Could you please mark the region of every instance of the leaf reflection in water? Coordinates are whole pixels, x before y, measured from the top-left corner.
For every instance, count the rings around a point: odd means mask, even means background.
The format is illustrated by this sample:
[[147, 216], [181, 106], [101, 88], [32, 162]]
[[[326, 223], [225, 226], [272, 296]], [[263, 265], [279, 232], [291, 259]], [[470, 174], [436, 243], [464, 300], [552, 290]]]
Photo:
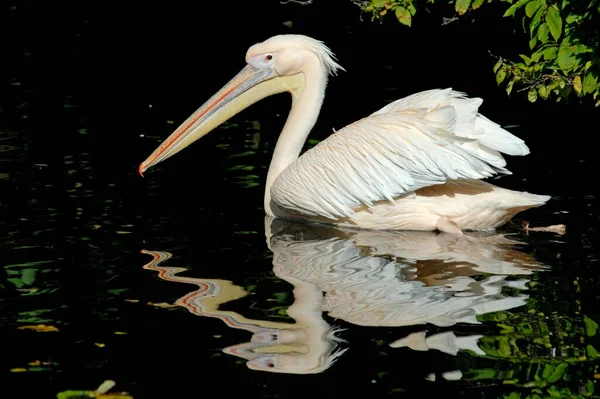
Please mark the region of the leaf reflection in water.
[[[195, 315], [219, 318], [230, 327], [249, 331], [253, 334], [250, 341], [222, 349], [225, 353], [246, 359], [248, 368], [265, 371], [300, 374], [320, 373], [330, 367], [346, 350], [338, 346], [343, 340], [335, 335], [339, 330], [323, 320], [323, 313], [356, 325], [393, 327], [428, 324], [445, 327], [460, 323], [478, 324], [477, 315], [516, 308], [525, 304], [527, 279], [509, 280], [508, 276], [526, 276], [546, 268], [527, 254], [519, 251], [514, 246], [521, 244], [502, 235], [456, 235], [427, 232], [394, 232], [342, 229], [324, 225], [289, 222], [267, 217], [265, 228], [268, 246], [273, 253], [273, 273], [293, 286], [294, 303], [286, 310], [295, 323], [287, 323], [248, 319], [236, 312], [219, 310], [219, 305], [244, 297], [247, 293], [243, 288], [225, 280], [180, 277], [176, 274], [187, 269], [161, 265], [172, 255], [158, 251], [141, 251], [155, 258], [143, 267], [158, 272], [160, 278], [169, 281], [193, 284], [200, 288], [177, 300], [176, 305], [183, 306]], [[415, 350], [435, 349], [454, 355], [461, 349], [467, 349], [476, 354], [484, 354], [476, 345], [481, 335], [456, 337], [451, 331], [426, 338], [426, 332], [417, 332], [391, 342], [390, 347], [408, 347]], [[512, 288], [512, 297], [502, 291], [506, 287]]]

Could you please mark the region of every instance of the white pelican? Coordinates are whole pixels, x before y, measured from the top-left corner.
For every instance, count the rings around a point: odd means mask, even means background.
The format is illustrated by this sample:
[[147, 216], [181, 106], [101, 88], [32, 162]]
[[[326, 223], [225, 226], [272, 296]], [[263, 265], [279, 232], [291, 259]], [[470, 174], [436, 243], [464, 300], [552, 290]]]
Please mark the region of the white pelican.
[[395, 101], [372, 114], [338, 131], [299, 157], [303, 145], [317, 119], [324, 96], [328, 77], [343, 69], [336, 61], [330, 49], [320, 41], [301, 35], [279, 35], [249, 47], [246, 56], [247, 64], [234, 78], [187, 119], [139, 167], [140, 175], [152, 166], [172, 156], [252, 104], [268, 96], [289, 91], [292, 97], [292, 107], [276, 145], [266, 180], [264, 204], [266, 214], [273, 217], [302, 219], [367, 229], [437, 230], [460, 234], [465, 230], [492, 230], [505, 223], [521, 211], [544, 204], [550, 197], [503, 189], [479, 180], [498, 174], [510, 174], [501, 153], [512, 155], [525, 155], [530, 152], [524, 142], [477, 112], [482, 100], [478, 98], [469, 99], [462, 93], [448, 89], [423, 91]]

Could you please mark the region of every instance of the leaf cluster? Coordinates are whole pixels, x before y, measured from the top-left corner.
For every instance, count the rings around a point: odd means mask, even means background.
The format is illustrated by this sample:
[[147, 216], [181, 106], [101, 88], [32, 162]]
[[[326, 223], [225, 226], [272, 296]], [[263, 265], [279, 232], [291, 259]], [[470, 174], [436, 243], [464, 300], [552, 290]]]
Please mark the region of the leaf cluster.
[[[600, 72], [600, 0], [500, 0], [509, 6], [503, 16], [514, 18], [519, 22], [528, 40], [529, 51], [524, 54], [518, 54], [520, 59], [515, 60], [499, 56], [493, 70], [498, 85], [503, 85], [509, 96], [514, 90], [527, 93], [528, 100], [534, 102], [540, 99], [554, 99], [558, 101], [575, 98], [593, 100], [596, 106], [600, 106], [600, 83], [598, 79]], [[411, 26], [417, 11], [416, 0], [377, 0], [359, 1], [353, 0], [365, 11], [372, 14], [374, 18], [381, 18], [391, 12], [402, 25]], [[483, 6], [486, 0], [452, 0], [457, 18]], [[440, 0], [427, 0], [427, 3], [435, 3]]]
[[506, 17], [520, 16], [523, 28], [529, 35], [529, 54], [519, 54], [521, 61], [508, 61], [500, 57], [494, 68], [498, 85], [507, 82], [506, 89], [509, 96], [515, 85], [520, 86], [520, 91], [527, 91], [528, 100], [534, 102], [539, 98], [545, 99], [553, 98], [559, 101], [572, 97], [590, 97], [597, 102], [596, 106], [600, 105], [600, 86], [598, 79], [600, 64], [598, 40], [600, 39], [600, 1], [583, 2], [563, 0], [556, 1], [540, 0], [519, 0], [508, 8], [504, 15]]

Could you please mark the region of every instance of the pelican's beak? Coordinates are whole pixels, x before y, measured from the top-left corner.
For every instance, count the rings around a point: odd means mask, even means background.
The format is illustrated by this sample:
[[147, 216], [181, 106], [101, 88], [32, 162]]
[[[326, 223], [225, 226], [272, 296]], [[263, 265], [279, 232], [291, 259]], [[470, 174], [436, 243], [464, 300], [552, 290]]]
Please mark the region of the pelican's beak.
[[248, 64], [226, 85], [206, 102], [185, 121], [139, 166], [139, 171], [142, 175], [148, 168], [159, 163], [172, 156], [202, 137], [224, 122], [254, 103], [268, 96], [286, 91], [290, 91], [290, 87], [286, 79], [279, 78], [277, 72], [271, 68], [264, 68], [260, 69]]

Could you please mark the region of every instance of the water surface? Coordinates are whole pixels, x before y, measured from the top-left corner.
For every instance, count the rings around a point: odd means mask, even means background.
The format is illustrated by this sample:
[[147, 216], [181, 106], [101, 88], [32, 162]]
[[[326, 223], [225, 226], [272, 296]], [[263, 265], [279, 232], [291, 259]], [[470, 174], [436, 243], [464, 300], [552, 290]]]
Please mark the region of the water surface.
[[[25, 397], [51, 397], [68, 390], [93, 390], [109, 378], [117, 383], [112, 392], [128, 391], [132, 397], [187, 397], [205, 395], [267, 397], [341, 396], [367, 390], [373, 397], [415, 397], [434, 392], [449, 397], [593, 396], [598, 376], [598, 236], [598, 202], [594, 186], [581, 181], [599, 168], [593, 148], [581, 142], [599, 114], [583, 105], [533, 105], [507, 100], [484, 71], [491, 66], [486, 49], [454, 49], [469, 59], [472, 71], [448, 61], [446, 69], [434, 66], [452, 48], [442, 42], [437, 56], [417, 42], [420, 32], [361, 22], [355, 8], [277, 4], [242, 8], [227, 21], [249, 37], [232, 46], [216, 68], [206, 63], [172, 65], [173, 56], [192, 45], [197, 35], [186, 18], [209, 21], [216, 10], [193, 14], [190, 9], [150, 7], [136, 20], [136, 10], [123, 8], [120, 14], [101, 7], [50, 10], [60, 23], [45, 36], [26, 31], [27, 25], [52, 25], [41, 7], [19, 5], [8, 20], [19, 34], [6, 51], [12, 56], [0, 112], [0, 266], [0, 319], [2, 380], [7, 391], [17, 390]], [[176, 125], [241, 68], [246, 46], [286, 29], [322, 37], [337, 52], [348, 73], [332, 80], [314, 140], [407, 93], [447, 84], [485, 98], [484, 113], [526, 139], [533, 152], [528, 157], [507, 159], [513, 175], [493, 181], [504, 187], [554, 196], [547, 205], [518, 216], [514, 223], [493, 234], [473, 234], [463, 237], [432, 233], [355, 231], [266, 219], [262, 207], [263, 186], [271, 151], [290, 104], [286, 96], [278, 96], [256, 105], [181, 154], [140, 177], [136, 167]], [[518, 226], [525, 219], [535, 226], [566, 223], [567, 234], [523, 233]], [[468, 23], [449, 28], [438, 40], [453, 40], [474, 32]], [[392, 34], [405, 36], [404, 52], [391, 49]], [[202, 53], [224, 50], [211, 40]], [[487, 47], [501, 48], [500, 41], [491, 36]], [[261, 12], [268, 8], [278, 16], [268, 18]]]

